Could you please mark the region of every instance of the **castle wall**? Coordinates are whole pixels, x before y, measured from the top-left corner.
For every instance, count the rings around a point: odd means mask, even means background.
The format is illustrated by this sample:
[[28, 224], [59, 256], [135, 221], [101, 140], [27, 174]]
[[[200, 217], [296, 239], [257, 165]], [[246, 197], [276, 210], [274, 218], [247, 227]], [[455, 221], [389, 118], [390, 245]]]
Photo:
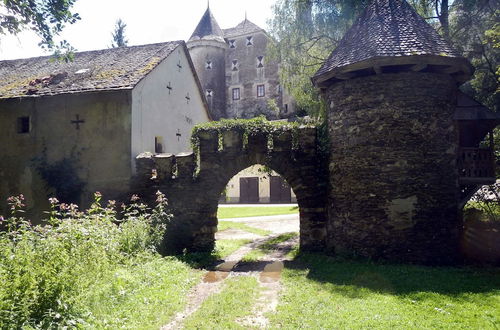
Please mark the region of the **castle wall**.
[[[46, 189], [45, 183], [38, 172], [36, 159], [45, 156], [49, 165], [67, 158], [74, 161], [77, 176], [85, 183], [80, 201], [85, 207], [92, 198], [93, 192], [100, 191], [108, 198], [116, 198], [120, 193], [128, 190], [131, 171], [130, 138], [131, 117], [130, 91], [116, 91], [112, 92], [88, 93], [17, 99], [2, 100], [0, 104], [0, 139], [2, 146], [0, 153], [0, 214], [7, 215], [5, 199], [11, 195], [24, 194], [28, 210], [27, 216], [36, 221], [42, 217], [42, 210], [48, 210], [48, 197], [55, 194], [53, 189]], [[18, 133], [17, 120], [22, 117], [29, 117], [29, 133]], [[78, 127], [72, 122], [78, 119], [82, 120]]]
[[457, 258], [459, 222], [458, 218], [457, 193], [458, 174], [456, 169], [457, 131], [453, 121], [456, 95], [456, 83], [447, 75], [428, 73], [398, 73], [371, 76], [338, 82], [329, 87], [326, 94], [330, 108], [328, 120], [331, 149], [328, 245], [339, 255], [358, 255], [371, 258], [385, 258], [395, 261], [429, 263], [443, 263], [452, 262]]
[[[233, 37], [226, 37], [230, 41], [234, 40], [234, 48], [228, 47], [226, 54], [226, 73], [227, 95], [227, 115], [231, 118], [252, 118], [260, 115], [264, 115], [269, 119], [277, 119], [281, 113], [285, 118], [292, 109], [291, 103], [288, 107], [287, 113], [284, 113], [284, 109], [281, 89], [279, 85], [278, 64], [270, 60], [267, 54], [268, 37], [263, 31], [250, 34]], [[264, 85], [264, 96], [257, 96], [257, 85]], [[233, 97], [233, 89], [239, 88], [240, 97], [236, 101]], [[247, 38], [252, 38], [251, 45], [247, 45]], [[259, 67], [259, 58], [262, 55], [262, 67]], [[269, 100], [274, 100], [274, 106], [269, 104]], [[237, 61], [236, 68], [232, 61]]]
[[[208, 131], [198, 132], [199, 146], [198, 162], [193, 152], [176, 155], [162, 155], [142, 154], [137, 157], [137, 173], [133, 184], [135, 192], [153, 204], [158, 190], [165, 194], [174, 217], [169, 223], [164, 242], [166, 251], [170, 253], [178, 253], [186, 249], [190, 251], [210, 251], [214, 246], [217, 227], [217, 215], [218, 201], [224, 188], [232, 177], [239, 172], [255, 164], [266, 165], [284, 177], [295, 192], [300, 211], [300, 246], [302, 251], [324, 251], [326, 235], [326, 171], [325, 164], [317, 149], [315, 128], [303, 127], [297, 131], [298, 146], [293, 147], [292, 131], [278, 131], [271, 133], [264, 131], [253, 131], [246, 146], [240, 129], [229, 129], [222, 132], [222, 149], [219, 148], [219, 136], [217, 131]], [[269, 139], [273, 141], [271, 148]]]
[[208, 103], [211, 116], [215, 120], [226, 117], [226, 98], [225, 69], [226, 65], [225, 60], [225, 50], [226, 46], [223, 42], [201, 40], [189, 41], [188, 44], [189, 52], [199, 78]]

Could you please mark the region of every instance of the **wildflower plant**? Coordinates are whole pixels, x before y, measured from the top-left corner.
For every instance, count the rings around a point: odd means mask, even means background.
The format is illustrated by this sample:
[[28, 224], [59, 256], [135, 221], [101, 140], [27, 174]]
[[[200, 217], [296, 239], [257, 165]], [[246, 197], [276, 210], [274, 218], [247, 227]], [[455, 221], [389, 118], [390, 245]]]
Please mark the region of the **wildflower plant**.
[[107, 277], [112, 277], [116, 269], [132, 260], [155, 254], [163, 238], [167, 222], [171, 219], [167, 209], [166, 196], [158, 191], [156, 208], [151, 209], [141, 202], [138, 196], [132, 196], [130, 204], [117, 207], [116, 201], [110, 201], [103, 205], [101, 193], [95, 193], [93, 202], [88, 210], [80, 211], [77, 205], [61, 203], [55, 198], [49, 198], [50, 209], [46, 214], [46, 224], [34, 226], [24, 217], [25, 204], [23, 195], [9, 197], [8, 202], [11, 212], [10, 217], [0, 217], [0, 282], [9, 284], [0, 286], [0, 328], [39, 328], [84, 327], [90, 316], [85, 295], [98, 282]]

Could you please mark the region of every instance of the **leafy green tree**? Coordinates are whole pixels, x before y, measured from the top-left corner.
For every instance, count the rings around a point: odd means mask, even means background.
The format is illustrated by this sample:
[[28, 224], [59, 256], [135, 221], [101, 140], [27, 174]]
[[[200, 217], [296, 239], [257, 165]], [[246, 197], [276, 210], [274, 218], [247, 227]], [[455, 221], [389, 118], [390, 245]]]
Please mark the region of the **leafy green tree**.
[[128, 41], [125, 37], [125, 29], [127, 25], [124, 23], [122, 19], [118, 19], [115, 24], [115, 29], [113, 33], [112, 34], [113, 40], [111, 46], [112, 47], [114, 48], [127, 46], [128, 42]]
[[280, 73], [281, 83], [296, 100], [298, 108], [316, 117], [323, 117], [325, 107], [321, 102], [317, 89], [311, 84], [310, 79], [336, 46], [356, 16], [364, 7], [369, 0], [278, 0], [273, 7], [274, 16], [270, 23], [271, 28], [270, 32], [275, 41], [271, 47], [271, 53], [280, 63]]
[[[461, 87], [464, 91], [494, 111], [500, 111], [500, 10], [498, 6], [498, 1], [479, 0], [475, 1], [457, 0], [457, 6], [451, 19], [451, 34], [452, 41], [455, 47], [460, 50], [463, 55], [469, 59], [475, 68], [475, 73], [471, 80]], [[496, 6], [492, 5], [496, 2]]]
[[[322, 117], [325, 108], [321, 103], [317, 89], [312, 86], [310, 79], [336, 46], [355, 19], [370, 0], [278, 0], [273, 8], [274, 16], [270, 22], [270, 32], [276, 42], [271, 46], [272, 54], [281, 64], [280, 71], [282, 84], [296, 99], [299, 108], [314, 116]], [[499, 38], [500, 32], [498, 0], [407, 0], [413, 7], [466, 57], [470, 59], [476, 69], [476, 73], [470, 82], [463, 86], [464, 91], [492, 109], [498, 110], [499, 103]]]
[[24, 30], [30, 29], [36, 33], [41, 39], [39, 46], [48, 50], [54, 50], [58, 55], [63, 52], [70, 53], [74, 50], [67, 41], [63, 40], [56, 44], [54, 38], [62, 31], [66, 24], [72, 24], [80, 19], [79, 14], [71, 12], [71, 8], [76, 0], [4, 0], [0, 2], [0, 35], [11, 34], [16, 34]]

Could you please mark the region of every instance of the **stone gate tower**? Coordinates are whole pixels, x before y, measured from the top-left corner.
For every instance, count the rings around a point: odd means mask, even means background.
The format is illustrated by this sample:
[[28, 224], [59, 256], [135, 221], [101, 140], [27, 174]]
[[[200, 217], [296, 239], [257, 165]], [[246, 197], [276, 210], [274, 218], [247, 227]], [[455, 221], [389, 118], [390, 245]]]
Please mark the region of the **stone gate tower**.
[[440, 35], [429, 25], [403, 0], [374, 0], [357, 20], [328, 59], [312, 79], [314, 84], [322, 89], [329, 107], [328, 122], [331, 147], [328, 243], [337, 254], [357, 255], [373, 258], [383, 258], [397, 261], [441, 264], [455, 261], [458, 256], [459, 225], [457, 153], [458, 135], [453, 120], [458, 85], [468, 79], [473, 71], [470, 63], [454, 51]]
[[188, 48], [203, 89], [205, 93], [212, 119], [216, 120], [225, 117], [226, 101], [225, 53], [227, 45], [224, 39], [223, 32], [217, 23], [208, 7], [198, 25], [187, 43]]

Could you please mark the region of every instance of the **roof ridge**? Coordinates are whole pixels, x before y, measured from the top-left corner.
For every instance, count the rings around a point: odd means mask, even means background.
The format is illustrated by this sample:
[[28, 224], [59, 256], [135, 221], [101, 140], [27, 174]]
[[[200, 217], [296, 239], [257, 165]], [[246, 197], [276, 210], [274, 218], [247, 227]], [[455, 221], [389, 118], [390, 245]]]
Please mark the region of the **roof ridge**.
[[[175, 41], [160, 42], [148, 44], [144, 44], [127, 46], [109, 48], [105, 48], [92, 50], [78, 51], [74, 52], [74, 54], [83, 55], [91, 53], [102, 52], [108, 52], [117, 51], [121, 49], [130, 49], [148, 46], [155, 46], [163, 44], [167, 45], [176, 43], [177, 45], [185, 41], [183, 40], [173, 40]], [[34, 59], [39, 59], [50, 58], [54, 56], [54, 54], [49, 55], [45, 55], [29, 57], [22, 58], [10, 59], [0, 60], [0, 63], [7, 62], [11, 62], [23, 60]]]
[[[0, 99], [72, 93], [87, 91], [123, 89], [131, 89], [155, 68], [176, 49], [180, 46], [185, 46], [185, 42], [181, 40], [158, 43], [81, 52], [76, 55], [74, 61], [68, 63], [60, 61], [52, 61], [50, 56], [0, 61]], [[67, 73], [63, 80], [56, 82], [51, 78], [63, 72]]]

